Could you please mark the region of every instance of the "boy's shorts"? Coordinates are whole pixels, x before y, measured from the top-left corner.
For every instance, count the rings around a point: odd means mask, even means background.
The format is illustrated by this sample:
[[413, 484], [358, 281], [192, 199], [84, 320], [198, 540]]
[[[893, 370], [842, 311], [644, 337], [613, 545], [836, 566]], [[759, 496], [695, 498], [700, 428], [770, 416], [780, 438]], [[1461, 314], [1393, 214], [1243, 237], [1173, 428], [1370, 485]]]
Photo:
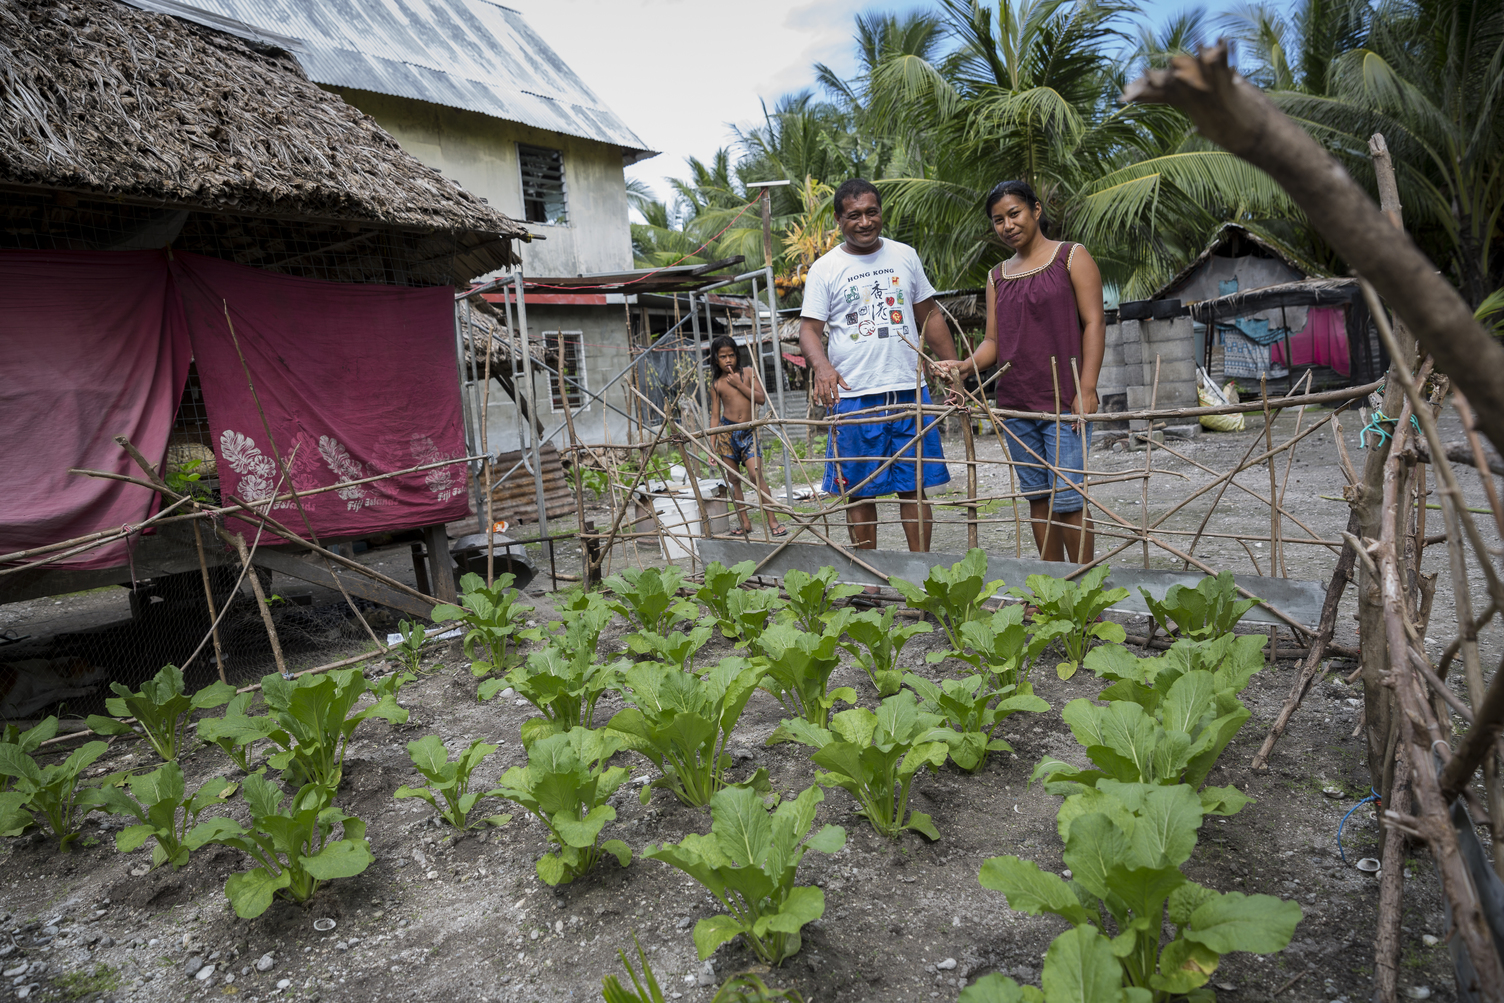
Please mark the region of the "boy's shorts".
[[[823, 487], [826, 494], [838, 494], [851, 490], [850, 497], [863, 498], [916, 490], [916, 452], [913, 440], [919, 429], [937, 418], [932, 415], [923, 416], [924, 422], [917, 425], [914, 411], [915, 391], [906, 390], [839, 398], [835, 411], [836, 417], [852, 412], [881, 407], [892, 408], [891, 412], [879, 412], [862, 418], [861, 423], [835, 426], [828, 439], [826, 468]], [[929, 487], [947, 483], [950, 477], [943, 455], [938, 422], [922, 437], [923, 485]], [[868, 483], [863, 484], [884, 462], [883, 458], [897, 455], [906, 458], [895, 461]], [[930, 404], [930, 394], [924, 389], [921, 403]], [[844, 460], [840, 457], [872, 457], [876, 458]]]
[[760, 445], [754, 429], [742, 429], [723, 434], [729, 439], [729, 451], [723, 453], [723, 458], [734, 466], [739, 465], [744, 465], [747, 459], [761, 457]]
[[[1031, 502], [1049, 499], [1053, 479], [1054, 493], [1052, 511], [1059, 515], [1080, 511], [1084, 504], [1082, 496], [1073, 486], [1083, 484], [1085, 467], [1084, 456], [1089, 448], [1092, 426], [1088, 423], [1082, 436], [1074, 420], [1063, 417], [1058, 423], [1053, 419], [1005, 419], [1003, 423], [1005, 439], [1018, 477], [1019, 489]], [[1056, 470], [1052, 471], [1041, 464], [1039, 457]]]

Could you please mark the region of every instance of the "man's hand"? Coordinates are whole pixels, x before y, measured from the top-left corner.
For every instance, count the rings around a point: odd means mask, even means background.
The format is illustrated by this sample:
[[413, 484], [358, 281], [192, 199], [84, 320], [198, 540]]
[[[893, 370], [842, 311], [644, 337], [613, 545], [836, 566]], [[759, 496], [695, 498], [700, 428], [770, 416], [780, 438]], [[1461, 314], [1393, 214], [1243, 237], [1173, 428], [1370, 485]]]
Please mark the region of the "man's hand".
[[851, 389], [845, 379], [827, 362], [815, 366], [812, 375], [812, 392], [816, 403], [832, 407], [839, 398], [839, 389]]

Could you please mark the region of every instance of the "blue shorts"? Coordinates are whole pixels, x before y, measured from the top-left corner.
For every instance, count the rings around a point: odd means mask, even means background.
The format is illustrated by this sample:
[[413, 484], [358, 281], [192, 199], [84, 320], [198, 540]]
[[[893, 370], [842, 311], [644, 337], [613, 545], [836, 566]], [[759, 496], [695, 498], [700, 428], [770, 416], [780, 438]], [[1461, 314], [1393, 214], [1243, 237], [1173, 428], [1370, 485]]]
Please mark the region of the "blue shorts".
[[[723, 454], [723, 458], [733, 466], [744, 465], [747, 459], [761, 457], [760, 445], [757, 438], [755, 429], [742, 429], [727, 433], [723, 433], [729, 441], [729, 451]], [[723, 424], [732, 424], [724, 421]]]
[[[1004, 436], [1018, 477], [1020, 491], [1031, 501], [1049, 500], [1053, 479], [1054, 494], [1052, 511], [1061, 514], [1077, 512], [1084, 507], [1083, 497], [1071, 486], [1083, 483], [1085, 466], [1084, 458], [1090, 442], [1092, 426], [1088, 422], [1083, 438], [1073, 420], [1063, 417], [1058, 423], [1054, 420], [1005, 419], [1003, 423]], [[1040, 458], [1056, 470], [1052, 471], [1040, 462]]]
[[[949, 482], [950, 476], [944, 461], [937, 416], [924, 416], [925, 421], [917, 426], [914, 411], [915, 391], [907, 390], [839, 398], [834, 416], [885, 406], [894, 408], [893, 414], [878, 412], [863, 418], [860, 424], [835, 426], [828, 440], [826, 468], [823, 487], [827, 494], [840, 494], [850, 490], [852, 498], [865, 498], [916, 490], [916, 464], [913, 459], [895, 461], [869, 482], [863, 484], [883, 463], [884, 459], [859, 459], [863, 457], [915, 457], [914, 438], [922, 425], [936, 421], [923, 438], [922, 447], [924, 487], [931, 487]], [[930, 404], [930, 394], [924, 389], [921, 403]], [[857, 457], [851, 460], [840, 460], [842, 456]]]

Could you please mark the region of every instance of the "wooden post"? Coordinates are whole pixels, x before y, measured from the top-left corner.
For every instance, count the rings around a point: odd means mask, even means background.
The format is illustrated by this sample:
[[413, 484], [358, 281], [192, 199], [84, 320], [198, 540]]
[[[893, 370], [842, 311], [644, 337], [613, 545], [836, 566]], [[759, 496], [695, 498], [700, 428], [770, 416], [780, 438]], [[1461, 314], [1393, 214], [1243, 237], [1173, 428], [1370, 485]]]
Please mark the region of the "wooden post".
[[238, 533], [230, 536], [238, 554], [256, 599], [260, 613], [264, 623], [275, 662], [278, 670], [285, 677], [289, 674], [283, 655], [278, 635], [270, 611], [268, 602], [255, 570], [252, 566], [250, 556], [243, 535]]
[[967, 531], [968, 549], [979, 548], [978, 508], [977, 503], [978, 478], [972, 418], [968, 408], [964, 414], [963, 429], [964, 443], [967, 465]]
[[218, 628], [218, 617], [212, 589], [210, 574], [207, 565], [200, 529], [197, 521], [193, 521], [192, 526], [208, 611], [211, 621], [211, 633], [220, 682], [227, 682], [224, 656]]
[[455, 564], [449, 552], [446, 528], [442, 523], [421, 528], [427, 550], [428, 566], [433, 594], [441, 603], [455, 603], [458, 597], [454, 571]]

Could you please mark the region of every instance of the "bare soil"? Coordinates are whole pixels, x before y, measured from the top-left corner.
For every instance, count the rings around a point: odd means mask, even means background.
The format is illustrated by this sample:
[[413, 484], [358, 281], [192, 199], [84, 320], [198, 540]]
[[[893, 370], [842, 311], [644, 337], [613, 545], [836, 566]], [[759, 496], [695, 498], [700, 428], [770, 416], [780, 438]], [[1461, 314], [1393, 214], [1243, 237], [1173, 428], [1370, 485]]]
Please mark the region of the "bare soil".
[[[534, 863], [546, 847], [545, 829], [521, 812], [505, 827], [456, 837], [418, 800], [394, 801], [396, 788], [415, 779], [404, 743], [437, 732], [453, 751], [480, 737], [502, 745], [480, 771], [486, 781], [525, 761], [518, 728], [531, 709], [506, 699], [477, 703], [476, 681], [453, 643], [398, 698], [413, 713], [407, 725], [363, 724], [350, 750], [339, 806], [367, 820], [376, 863], [359, 877], [330, 882], [305, 909], [280, 903], [257, 920], [241, 921], [229, 910], [222, 883], [249, 861], [227, 848], [201, 851], [183, 871], [145, 871], [149, 850], [120, 855], [112, 844], [119, 822], [92, 815], [74, 853], [63, 855], [41, 834], [0, 845], [0, 913], [7, 972], [22, 959], [46, 965], [17, 985], [40, 984], [29, 998], [156, 1002], [239, 995], [246, 1000], [594, 1000], [635, 931], [666, 990], [685, 1001], [708, 1001], [725, 977], [756, 966], [745, 948], [728, 944], [714, 956], [711, 977], [696, 958], [690, 934], [694, 921], [719, 911], [700, 887], [668, 866], [639, 858], [623, 870], [611, 859], [577, 882], [553, 890], [535, 878]], [[1085, 672], [1060, 682], [1047, 653], [1033, 679], [1052, 712], [1014, 717], [1005, 726], [1016, 753], [996, 753], [976, 776], [948, 767], [915, 780], [913, 806], [932, 815], [943, 837], [935, 844], [912, 832], [896, 842], [876, 837], [843, 790], [829, 790], [818, 820], [846, 827], [848, 847], [833, 856], [807, 855], [800, 880], [825, 888], [826, 916], [805, 930], [804, 950], [766, 978], [820, 1002], [954, 1000], [962, 985], [994, 970], [1037, 985], [1042, 954], [1063, 923], [1014, 913], [976, 880], [988, 856], [1014, 852], [1057, 872], [1062, 866], [1054, 819], [1059, 800], [1026, 781], [1043, 754], [1085, 762], [1058, 713], [1068, 699], [1095, 694], [1103, 685]], [[1361, 692], [1333, 671], [1312, 690], [1261, 776], [1247, 767], [1291, 685], [1295, 662], [1283, 659], [1257, 674], [1243, 697], [1253, 714], [1208, 782], [1237, 785], [1256, 800], [1232, 819], [1208, 819], [1186, 873], [1207, 886], [1295, 898], [1305, 912], [1291, 946], [1275, 956], [1229, 955], [1212, 980], [1221, 1000], [1359, 1001], [1371, 995], [1377, 882], [1350, 866], [1360, 857], [1377, 855], [1377, 824], [1369, 806], [1352, 813], [1343, 832], [1347, 864], [1338, 855], [1337, 824], [1369, 789], [1362, 739], [1353, 737]], [[1455, 999], [1447, 948], [1420, 939], [1444, 934], [1435, 870], [1421, 848], [1407, 868], [1401, 988], [1427, 986], [1433, 1000]], [[797, 792], [812, 782], [813, 769], [802, 746], [762, 744], [781, 719], [779, 704], [761, 692], [750, 702], [732, 744], [739, 775], [766, 766], [780, 792]], [[616, 796], [617, 819], [602, 837], [624, 839], [634, 850], [709, 829], [709, 815], [659, 792], [643, 807], [634, 782]], [[1342, 482], [1327, 434], [1325, 444], [1296, 457], [1284, 503], [1323, 537], [1335, 540], [1347, 507], [1318, 497], [1339, 494]], [[1187, 455], [1220, 470], [1239, 457], [1261, 430], [1195, 439]], [[1269, 512], [1241, 491], [1230, 491], [1208, 527], [1251, 533]], [[1335, 557], [1324, 548], [1289, 548], [1289, 575], [1324, 581]], [[155, 767], [144, 744], [118, 740], [93, 773]], [[217, 749], [201, 746], [182, 762], [192, 785], [211, 775], [239, 776]], [[1208, 475], [1175, 460], [1183, 477], [1156, 477], [1150, 506], [1156, 510]], [[1251, 571], [1242, 548], [1228, 539], [1197, 548], [1214, 565]], [[947, 666], [924, 666], [923, 656], [942, 644], [938, 633], [911, 641], [903, 660], [914, 670], [938, 677]], [[1450, 638], [1451, 598], [1444, 576], [1433, 613], [1434, 634]], [[1144, 454], [1097, 452], [1093, 468], [1122, 470], [1141, 465]], [[876, 697], [859, 668], [839, 669], [832, 685], [854, 685], [868, 706]], [[964, 549], [964, 527], [941, 527], [935, 550]], [[1002, 523], [984, 529], [983, 546], [1013, 550]], [[1351, 589], [1336, 640], [1355, 645]], [[602, 658], [623, 646], [618, 623], [602, 637]], [[1470, 505], [1486, 505], [1476, 476], [1463, 473]], [[190, 957], [216, 966], [204, 981], [186, 975]], [[529, 595], [539, 621], [553, 618], [547, 594]], [[1422, 570], [1445, 570], [1445, 548], [1433, 547]], [[635, 778], [652, 775], [647, 761], [624, 753]], [[1135, 483], [1111, 485], [1110, 499], [1140, 496]], [[717, 637], [701, 658], [731, 654], [729, 643]], [[1499, 657], [1497, 633], [1484, 634], [1485, 659]], [[621, 706], [609, 697], [596, 712], [600, 725]], [[1239, 478], [1268, 492], [1267, 470]], [[1294, 415], [1279, 419], [1274, 438], [1293, 429]], [[501, 802], [483, 802], [478, 814], [510, 810]], [[313, 930], [319, 917], [337, 921], [329, 934]], [[264, 973], [253, 966], [268, 951], [274, 964]], [[1193, 531], [1205, 508], [1186, 518]]]

